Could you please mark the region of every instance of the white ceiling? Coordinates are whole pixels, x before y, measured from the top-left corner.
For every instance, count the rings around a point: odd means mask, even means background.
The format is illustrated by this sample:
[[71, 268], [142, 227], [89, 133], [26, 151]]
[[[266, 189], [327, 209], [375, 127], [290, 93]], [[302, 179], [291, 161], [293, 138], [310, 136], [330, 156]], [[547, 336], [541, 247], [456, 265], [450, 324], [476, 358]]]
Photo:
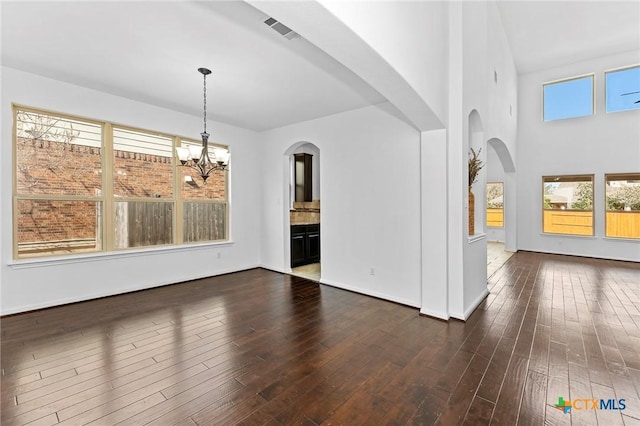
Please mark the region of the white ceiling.
[[640, 0], [614, 1], [510, 1], [499, 0], [498, 5], [517, 69], [521, 74], [627, 51], [640, 50]]
[[[242, 1], [187, 2], [181, 1], [133, 2], [1, 1], [2, 64], [11, 67], [198, 116], [202, 115], [202, 76], [196, 71], [198, 67], [210, 67], [214, 72], [207, 80], [209, 118], [258, 131], [282, 126], [382, 102], [386, 99], [354, 74], [303, 38], [288, 40], [263, 23], [268, 16]], [[523, 73], [608, 54], [640, 48], [640, 0], [624, 2], [578, 2], [500, 1], [499, 7], [518, 70]]]
[[265, 130], [382, 102], [386, 99], [350, 71], [302, 38], [289, 40], [263, 23], [269, 17], [244, 2], [103, 2], [2, 2], [2, 63], [7, 66], [194, 115], [202, 115], [202, 75], [197, 72], [198, 67], [210, 68], [214, 73], [207, 78], [207, 109], [209, 118], [253, 130]]

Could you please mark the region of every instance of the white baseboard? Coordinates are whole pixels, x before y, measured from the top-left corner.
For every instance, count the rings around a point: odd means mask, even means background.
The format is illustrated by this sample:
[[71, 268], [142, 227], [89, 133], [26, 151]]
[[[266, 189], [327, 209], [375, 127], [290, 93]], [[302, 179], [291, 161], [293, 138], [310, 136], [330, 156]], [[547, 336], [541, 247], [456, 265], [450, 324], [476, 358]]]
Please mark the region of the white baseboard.
[[473, 312], [485, 298], [489, 295], [489, 289], [484, 289], [481, 293], [467, 308], [462, 315], [458, 314], [451, 314], [451, 317], [464, 321], [466, 321]]
[[428, 309], [421, 308], [420, 310], [420, 314], [435, 318], [447, 321], [450, 319], [450, 315], [448, 313], [444, 312], [435, 311]]
[[402, 298], [393, 297], [386, 294], [380, 293], [366, 289], [364, 289], [357, 287], [346, 285], [342, 283], [332, 281], [324, 279], [321, 279], [319, 283], [361, 294], [374, 297], [385, 300], [401, 304], [416, 308], [419, 308], [419, 304], [414, 301]]

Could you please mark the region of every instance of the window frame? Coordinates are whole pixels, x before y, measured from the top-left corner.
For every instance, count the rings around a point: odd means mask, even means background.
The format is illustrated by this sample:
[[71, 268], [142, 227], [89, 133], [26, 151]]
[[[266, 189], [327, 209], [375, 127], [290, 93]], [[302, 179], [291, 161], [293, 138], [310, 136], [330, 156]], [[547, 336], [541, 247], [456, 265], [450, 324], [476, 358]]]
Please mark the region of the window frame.
[[[632, 69], [640, 69], [640, 64], [633, 64], [635, 65], [630, 65], [618, 68], [610, 69], [604, 71], [604, 105], [605, 113], [609, 114], [610, 113], [614, 113], [640, 110], [640, 105], [638, 108], [634, 108], [622, 109], [611, 111], [608, 110], [608, 104], [607, 100], [608, 100], [607, 92], [608, 88], [607, 79], [607, 75], [613, 73], [620, 72]], [[640, 92], [638, 96], [640, 99]]]
[[[570, 174], [568, 175], [548, 175], [542, 176], [541, 183], [541, 207], [542, 211], [541, 220], [542, 235], [553, 235], [577, 237], [595, 237], [595, 174]], [[580, 182], [590, 180], [592, 188], [591, 203], [591, 210], [565, 209], [545, 209], [545, 183], [548, 183], [547, 178], [559, 181], [572, 182], [570, 181]], [[568, 211], [591, 212], [591, 233], [589, 234], [568, 233], [560, 232], [549, 232], [545, 231], [545, 212], [548, 211], [557, 211], [555, 210]]]
[[[542, 83], [542, 99], [541, 108], [542, 112], [541, 116], [543, 122], [548, 123], [546, 122], [560, 121], [570, 119], [594, 116], [596, 113], [596, 77], [595, 73], [582, 74], [582, 75], [550, 81]], [[591, 78], [591, 114], [551, 119], [549, 120], [545, 119], [545, 87], [569, 82], [584, 79], [587, 78]]]
[[[99, 126], [101, 130], [101, 140], [100, 147], [101, 151], [100, 166], [104, 170], [105, 131], [104, 124], [100, 121], [78, 117], [72, 115], [12, 104], [12, 189], [12, 244], [13, 260], [22, 259], [41, 258], [55, 256], [79, 255], [85, 253], [98, 253], [104, 251], [105, 237], [104, 220], [105, 210], [104, 176], [101, 181], [100, 195], [56, 194], [34, 194], [18, 193], [18, 181], [17, 177], [18, 169], [17, 149], [18, 113], [23, 112], [52, 116], [58, 118], [81, 121]], [[19, 255], [18, 230], [19, 201], [29, 201], [91, 202], [102, 205], [102, 217], [98, 224], [102, 228], [96, 234], [96, 249], [83, 252], [74, 252], [63, 254], [57, 252], [31, 255]]]
[[[54, 258], [62, 259], [141, 251], [230, 243], [230, 213], [231, 207], [229, 191], [230, 187], [230, 169], [224, 170], [224, 198], [196, 200], [200, 202], [225, 204], [225, 220], [224, 239], [200, 241], [187, 243], [183, 241], [182, 209], [184, 201], [190, 201], [181, 197], [181, 188], [185, 183], [179, 168], [181, 168], [175, 149], [183, 141], [201, 144], [201, 141], [192, 138], [145, 129], [102, 120], [98, 120], [70, 114], [12, 103], [12, 241], [13, 261], [41, 261]], [[95, 196], [81, 195], [27, 194], [18, 191], [18, 168], [17, 147], [18, 113], [23, 112], [45, 115], [84, 122], [100, 126], [102, 134], [100, 147], [101, 151], [100, 166], [102, 171], [100, 194]], [[18, 224], [18, 205], [21, 200], [86, 201], [101, 203], [101, 215], [97, 220], [97, 225], [100, 229], [96, 236], [96, 249], [89, 251], [77, 251], [62, 253], [58, 251], [33, 254], [20, 254], [18, 240], [19, 231]], [[172, 197], [155, 198], [149, 197], [115, 197], [113, 172], [114, 168], [114, 143], [113, 132], [114, 128], [157, 136], [171, 139]], [[173, 204], [172, 225], [172, 243], [121, 248], [115, 248], [115, 204], [123, 201], [164, 202]], [[209, 146], [229, 149], [229, 146], [209, 141]]]

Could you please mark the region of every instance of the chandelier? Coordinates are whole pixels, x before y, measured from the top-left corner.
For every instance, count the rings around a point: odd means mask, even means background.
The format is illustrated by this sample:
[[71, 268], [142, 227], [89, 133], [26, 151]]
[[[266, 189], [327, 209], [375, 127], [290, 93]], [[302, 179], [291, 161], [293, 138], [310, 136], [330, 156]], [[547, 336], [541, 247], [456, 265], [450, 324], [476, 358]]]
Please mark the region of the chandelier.
[[212, 172], [220, 170], [226, 170], [227, 168], [230, 156], [228, 149], [217, 147], [213, 147], [210, 153], [208, 143], [209, 133], [207, 133], [206, 102], [206, 79], [207, 75], [211, 74], [211, 70], [204, 68], [198, 68], [198, 71], [203, 75], [204, 81], [203, 91], [204, 107], [204, 130], [201, 134], [202, 142], [202, 146], [191, 145], [187, 147], [176, 147], [176, 152], [182, 166], [189, 167], [197, 171], [205, 183]]

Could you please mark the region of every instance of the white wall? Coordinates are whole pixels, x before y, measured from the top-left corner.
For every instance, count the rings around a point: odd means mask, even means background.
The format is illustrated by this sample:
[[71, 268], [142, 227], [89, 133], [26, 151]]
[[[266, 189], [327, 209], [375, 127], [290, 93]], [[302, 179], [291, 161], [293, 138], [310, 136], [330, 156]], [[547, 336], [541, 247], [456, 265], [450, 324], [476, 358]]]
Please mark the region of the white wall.
[[[499, 138], [506, 146], [514, 163], [517, 157], [517, 147], [518, 87], [518, 75], [508, 41], [502, 25], [501, 17], [496, 4], [492, 2], [487, 2], [487, 44], [486, 56], [487, 55], [485, 79], [487, 99], [486, 109], [485, 134], [486, 140], [493, 138]], [[494, 75], [497, 74], [497, 82]]]
[[24, 105], [113, 122], [178, 135], [197, 137], [201, 127], [201, 118], [183, 114], [15, 70], [3, 66], [1, 86], [2, 94], [1, 109], [2, 119], [0, 155], [0, 209], [3, 213], [0, 224], [1, 243], [1, 315], [125, 292], [259, 266], [260, 214], [260, 160], [256, 153], [258, 139], [257, 133], [219, 123], [212, 123], [215, 130], [212, 140], [229, 145], [232, 153], [230, 220], [230, 236], [234, 243], [186, 248], [157, 250], [149, 249], [131, 253], [122, 252], [115, 255], [86, 256], [56, 261], [12, 262], [12, 215], [6, 213], [12, 211], [12, 136], [12, 102]]
[[[481, 171], [473, 188], [476, 199], [476, 235], [470, 238], [467, 234], [468, 201], [467, 186], [467, 163], [469, 147], [482, 148], [481, 160], [487, 162], [487, 141], [493, 138], [500, 138], [514, 157], [517, 122], [514, 108], [509, 112], [508, 106], [517, 100], [517, 74], [496, 4], [484, 2], [449, 2], [449, 116], [448, 120], [449, 154], [449, 220], [449, 315], [465, 320], [487, 293], [486, 276], [485, 191], [487, 179], [487, 168]], [[498, 83], [494, 78], [494, 70], [498, 72]], [[471, 121], [476, 124], [470, 129]]]
[[339, 287], [396, 301], [413, 306], [420, 306], [420, 135], [416, 130], [385, 110], [388, 105], [369, 107], [268, 131], [262, 133], [263, 184], [262, 263], [267, 268], [279, 271], [287, 271], [289, 261], [287, 253], [289, 231], [285, 228], [287, 211], [283, 203], [287, 181], [287, 160], [283, 163], [284, 153], [293, 145], [302, 141], [312, 143], [320, 149], [321, 209], [321, 246], [322, 282]]
[[[634, 51], [519, 76], [519, 109], [518, 156], [517, 168], [518, 212], [518, 248], [524, 250], [628, 260], [640, 261], [640, 242], [635, 241], [604, 238], [604, 174], [616, 172], [640, 172], [640, 110], [628, 111], [607, 114], [604, 110], [604, 70], [640, 63], [640, 52]], [[549, 235], [542, 234], [542, 175], [587, 174], [595, 174], [594, 194], [595, 237], [584, 237]], [[542, 83], [584, 74], [596, 72], [596, 112], [593, 116], [546, 122], [542, 122]]]
[[413, 88], [428, 104], [441, 121], [446, 122], [446, 85], [447, 29], [446, 25], [447, 9], [446, 2], [420, 1], [400, 2], [396, 1], [366, 2], [361, 1], [321, 0], [322, 4], [346, 24], [384, 58]]
[[[421, 133], [421, 194], [422, 274], [421, 299], [420, 313], [446, 320], [450, 318], [449, 309], [449, 278], [448, 274], [449, 266], [448, 257], [449, 245], [447, 236], [450, 222], [456, 218], [450, 217], [447, 207], [448, 190], [447, 181], [447, 163], [441, 159], [447, 157], [447, 131], [442, 129]], [[456, 224], [461, 228], [461, 223]]]

